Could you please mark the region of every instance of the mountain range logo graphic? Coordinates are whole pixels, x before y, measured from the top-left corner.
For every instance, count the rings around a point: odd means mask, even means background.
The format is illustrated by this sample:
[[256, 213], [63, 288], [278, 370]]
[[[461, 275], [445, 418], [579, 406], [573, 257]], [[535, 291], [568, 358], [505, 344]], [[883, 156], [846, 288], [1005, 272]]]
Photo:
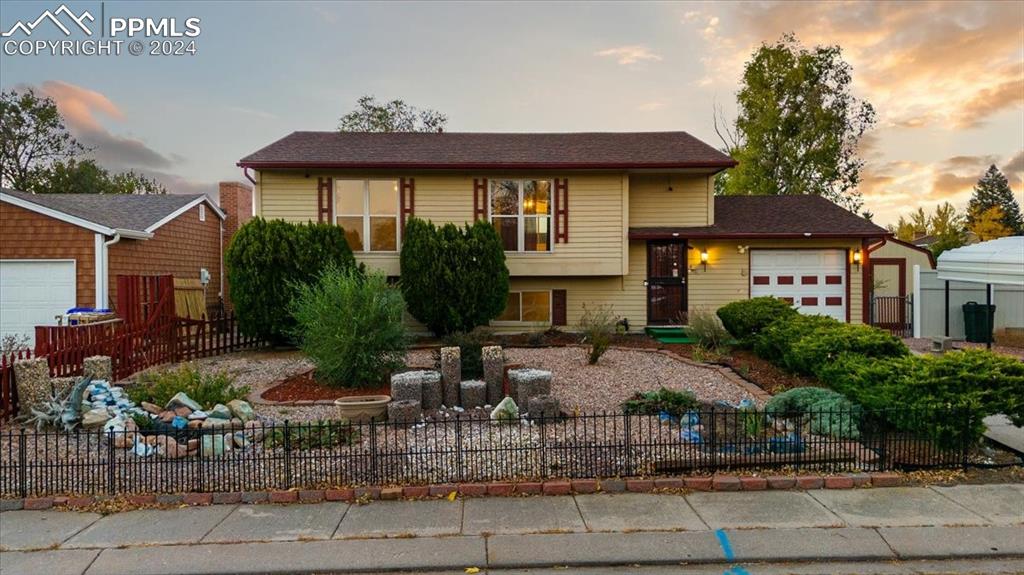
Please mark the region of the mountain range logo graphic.
[[7, 32], [0, 33], [1, 37], [9, 37], [20, 31], [26, 36], [30, 36], [37, 27], [47, 20], [51, 22], [63, 32], [66, 37], [72, 35], [72, 30], [62, 22], [60, 16], [65, 16], [70, 20], [87, 35], [93, 35], [90, 29], [85, 23], [85, 21], [92, 22], [96, 20], [89, 11], [84, 11], [79, 17], [65, 5], [63, 3], [60, 7], [53, 11], [47, 10], [32, 22], [17, 21]]

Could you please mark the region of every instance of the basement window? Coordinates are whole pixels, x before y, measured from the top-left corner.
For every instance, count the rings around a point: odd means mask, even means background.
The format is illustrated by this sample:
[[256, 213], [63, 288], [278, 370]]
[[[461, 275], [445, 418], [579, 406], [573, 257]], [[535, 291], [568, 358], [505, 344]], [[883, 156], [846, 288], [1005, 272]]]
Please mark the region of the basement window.
[[551, 323], [551, 291], [522, 291], [509, 293], [505, 309], [499, 317], [495, 318], [494, 323]]

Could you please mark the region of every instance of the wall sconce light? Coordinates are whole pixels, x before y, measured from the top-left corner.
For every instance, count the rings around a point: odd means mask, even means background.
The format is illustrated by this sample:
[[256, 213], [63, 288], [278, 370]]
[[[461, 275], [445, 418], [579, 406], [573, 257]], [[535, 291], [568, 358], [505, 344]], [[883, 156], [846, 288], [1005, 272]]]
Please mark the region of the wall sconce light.
[[858, 271], [860, 271], [862, 259], [862, 254], [861, 250], [855, 250], [853, 253], [853, 262], [857, 267]]
[[700, 260], [704, 271], [707, 271], [707, 265], [709, 258], [709, 254], [706, 248], [700, 251]]

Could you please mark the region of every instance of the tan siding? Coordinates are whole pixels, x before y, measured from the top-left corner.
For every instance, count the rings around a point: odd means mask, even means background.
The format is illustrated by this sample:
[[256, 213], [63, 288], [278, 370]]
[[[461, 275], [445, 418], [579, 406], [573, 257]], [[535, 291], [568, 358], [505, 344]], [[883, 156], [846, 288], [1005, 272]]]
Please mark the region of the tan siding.
[[[552, 252], [539, 254], [525, 253], [507, 253], [508, 265], [512, 276], [583, 275], [621, 275], [623, 267], [624, 178], [617, 174], [586, 174], [569, 176], [569, 243], [555, 244]], [[415, 178], [415, 212], [417, 216], [441, 224], [450, 223], [463, 224], [473, 217], [473, 174], [424, 175], [401, 174]], [[258, 199], [259, 213], [267, 219], [279, 218], [297, 222], [317, 219], [317, 173], [307, 178], [301, 172], [262, 172], [260, 179]], [[393, 275], [398, 275], [398, 256], [394, 254], [358, 254], [357, 259]], [[358, 173], [336, 174], [332, 177], [375, 178], [400, 177], [396, 175]], [[528, 174], [508, 174], [509, 177], [563, 177], [559, 174], [532, 173]]]
[[890, 241], [870, 252], [870, 259], [880, 258], [904, 259], [906, 263], [905, 278], [906, 291], [908, 295], [913, 293], [914, 288], [913, 275], [913, 265], [919, 265], [922, 271], [934, 269], [927, 254], [918, 250]]
[[[739, 253], [738, 246], [743, 245], [749, 248], [824, 248], [857, 249], [861, 246], [857, 240], [751, 240], [739, 241], [731, 240], [707, 241], [693, 240], [690, 244], [694, 249], [689, 252], [689, 309], [701, 308], [713, 311], [729, 302], [749, 298], [749, 249], [743, 254]], [[856, 265], [851, 265], [850, 274], [851, 299], [851, 310], [850, 316], [853, 323], [860, 323], [862, 306], [862, 276]], [[699, 254], [701, 249], [707, 249], [709, 256], [708, 268], [705, 272], [699, 262]]]
[[[670, 177], [666, 175], [648, 176], [631, 175], [629, 186], [629, 223], [631, 227], [648, 226], [704, 226], [710, 224], [710, 216], [708, 208], [709, 192], [711, 188], [711, 177], [706, 175], [685, 175], [675, 174]], [[670, 184], [673, 189], [668, 191]]]
[[4, 202], [0, 205], [0, 259], [72, 259], [76, 261], [76, 305], [83, 307], [95, 307], [95, 232]]

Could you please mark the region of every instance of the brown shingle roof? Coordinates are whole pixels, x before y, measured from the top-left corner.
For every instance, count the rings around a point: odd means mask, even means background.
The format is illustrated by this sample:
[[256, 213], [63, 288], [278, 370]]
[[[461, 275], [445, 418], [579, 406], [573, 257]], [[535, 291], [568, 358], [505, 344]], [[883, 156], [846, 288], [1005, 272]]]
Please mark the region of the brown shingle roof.
[[736, 164], [730, 157], [685, 132], [587, 133], [375, 133], [295, 132], [239, 160], [238, 166], [257, 168], [319, 167], [370, 168], [466, 169], [539, 168], [583, 169], [590, 168], [727, 168]]
[[4, 188], [2, 192], [16, 198], [109, 228], [142, 231], [195, 200], [205, 196], [201, 194], [184, 195], [168, 194], [135, 195], [131, 194], [97, 194], [79, 193], [57, 194], [34, 194]]
[[749, 237], [804, 237], [808, 235], [820, 237], [883, 237], [889, 235], [888, 231], [820, 196], [801, 195], [797, 196], [715, 196], [715, 225], [699, 227], [640, 227], [630, 228], [630, 238], [641, 239], [704, 237], [740, 238]]

